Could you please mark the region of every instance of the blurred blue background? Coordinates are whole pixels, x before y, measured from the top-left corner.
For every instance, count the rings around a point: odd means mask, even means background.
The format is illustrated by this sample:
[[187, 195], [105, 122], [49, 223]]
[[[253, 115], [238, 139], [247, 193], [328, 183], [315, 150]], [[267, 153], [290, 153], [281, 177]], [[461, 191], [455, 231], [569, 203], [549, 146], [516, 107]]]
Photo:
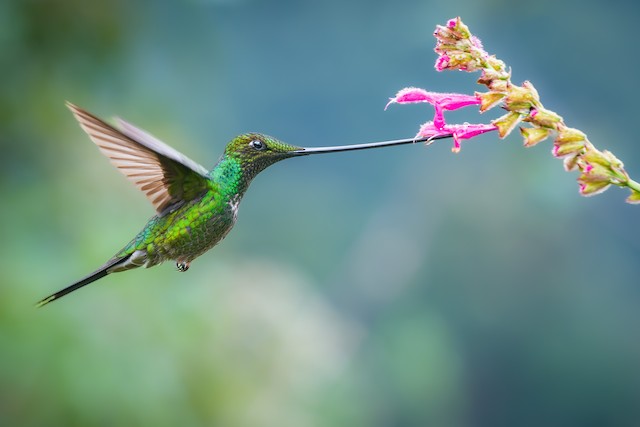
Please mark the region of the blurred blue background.
[[[633, 2], [464, 0], [339, 1], [198, 0], [169, 2], [8, 0], [0, 3], [0, 220], [0, 424], [16, 426], [198, 426], [637, 426], [640, 422], [640, 248], [639, 207], [625, 204], [626, 192], [615, 188], [596, 198], [580, 198], [575, 180], [550, 153], [550, 141], [526, 150], [516, 134], [502, 142], [489, 134], [465, 143], [460, 154], [452, 155], [450, 142], [287, 160], [257, 177], [241, 206], [237, 227], [223, 243], [197, 260], [187, 274], [178, 273], [172, 264], [110, 277], [41, 310], [32, 303], [95, 269], [126, 243], [154, 212], [144, 197], [100, 155], [63, 105], [69, 100], [103, 117], [123, 116], [209, 168], [214, 165], [228, 140], [241, 132], [260, 131], [300, 146], [346, 144], [409, 137], [434, 113], [425, 105], [382, 107], [397, 90], [411, 85], [438, 91], [473, 93], [477, 74], [434, 72], [433, 28], [459, 14], [490, 51], [512, 67], [514, 81], [532, 80], [547, 107], [562, 114], [568, 124], [584, 130], [599, 148], [613, 151], [637, 180], [640, 175], [640, 151], [636, 134], [639, 56], [637, 33], [639, 6]], [[451, 122], [490, 120], [500, 112], [480, 116], [472, 109], [446, 115]]]

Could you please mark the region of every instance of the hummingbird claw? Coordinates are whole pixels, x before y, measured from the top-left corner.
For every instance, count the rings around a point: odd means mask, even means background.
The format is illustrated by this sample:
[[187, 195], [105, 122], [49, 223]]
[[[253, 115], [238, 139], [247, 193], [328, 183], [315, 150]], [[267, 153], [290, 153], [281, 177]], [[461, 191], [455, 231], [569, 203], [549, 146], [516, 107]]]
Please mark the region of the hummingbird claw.
[[190, 265], [190, 263], [189, 262], [179, 261], [176, 263], [177, 270], [181, 272], [185, 272], [189, 269]]

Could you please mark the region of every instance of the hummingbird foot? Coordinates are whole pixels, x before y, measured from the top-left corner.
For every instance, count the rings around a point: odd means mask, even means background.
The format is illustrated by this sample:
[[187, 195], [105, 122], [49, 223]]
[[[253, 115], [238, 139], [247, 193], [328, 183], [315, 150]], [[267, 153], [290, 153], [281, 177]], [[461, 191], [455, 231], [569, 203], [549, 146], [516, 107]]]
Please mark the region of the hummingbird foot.
[[189, 269], [190, 265], [190, 263], [189, 262], [181, 261], [177, 261], [176, 264], [177, 270], [181, 272], [185, 272]]

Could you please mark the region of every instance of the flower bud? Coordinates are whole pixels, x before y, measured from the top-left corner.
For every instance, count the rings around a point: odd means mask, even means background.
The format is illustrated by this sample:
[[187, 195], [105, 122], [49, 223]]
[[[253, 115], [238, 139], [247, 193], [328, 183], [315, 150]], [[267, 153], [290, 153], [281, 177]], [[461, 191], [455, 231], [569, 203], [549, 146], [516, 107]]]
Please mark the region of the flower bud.
[[554, 142], [554, 146], [552, 150], [553, 157], [561, 158], [570, 155], [574, 154], [576, 155], [581, 153], [585, 146], [584, 141], [566, 142], [568, 143], [558, 144], [556, 139]]
[[521, 133], [525, 139], [524, 144], [527, 147], [531, 147], [535, 145], [548, 137], [551, 131], [549, 129], [536, 127], [531, 127], [525, 128], [521, 127], [520, 130]]
[[471, 34], [468, 27], [461, 21], [460, 17], [455, 17], [457, 18], [451, 19], [447, 23], [447, 28], [454, 32], [456, 36], [460, 39], [469, 39], [471, 36]]
[[565, 171], [569, 172], [577, 169], [578, 165], [579, 157], [579, 155], [575, 154], [576, 155], [571, 155], [564, 157], [563, 164]]
[[599, 151], [595, 149], [590, 149], [585, 152], [582, 158], [586, 163], [592, 166], [592, 167], [596, 165], [600, 166], [604, 166], [608, 168], [611, 166], [611, 159], [604, 155], [604, 153]]
[[501, 60], [497, 59], [494, 55], [489, 55], [487, 53], [485, 59], [490, 68], [496, 71], [504, 74], [507, 73], [506, 68], [506, 64]]
[[482, 93], [476, 92], [475, 96], [480, 99], [480, 112], [484, 112], [492, 108], [501, 102], [505, 95], [504, 93], [489, 91], [491, 92]]
[[571, 128], [565, 126], [561, 126], [554, 141], [554, 145], [552, 153], [555, 157], [561, 158], [572, 154], [577, 155], [583, 152], [586, 145], [586, 135], [577, 129]]
[[583, 173], [581, 176], [583, 178], [592, 181], [605, 181], [610, 182], [613, 175], [608, 167], [600, 164], [595, 163], [591, 163], [585, 162], [584, 156], [578, 161], [578, 165], [581, 169]]
[[465, 52], [449, 52], [448, 56], [449, 60], [446, 68], [451, 69], [457, 69], [465, 71], [474, 71], [479, 68], [477, 62], [474, 57], [470, 54]]
[[607, 181], [592, 181], [582, 182], [579, 178], [579, 190], [581, 195], [586, 196], [592, 196], [604, 192], [611, 184]]
[[634, 204], [640, 204], [640, 192], [633, 189], [631, 189], [631, 193], [629, 197], [625, 200], [629, 203]]
[[522, 87], [528, 90], [530, 90], [529, 91], [537, 103], [538, 101], [539, 103], [539, 95], [537, 91], [533, 85], [530, 81], [524, 81]]
[[516, 112], [511, 111], [497, 119], [491, 122], [497, 127], [500, 138], [503, 138], [510, 134], [511, 132], [518, 124], [522, 120], [523, 116]]
[[508, 110], [513, 111], [527, 111], [539, 104], [535, 91], [531, 91], [529, 88], [513, 85], [508, 88], [508, 94], [505, 100], [506, 105]]
[[510, 77], [509, 73], [488, 68], [484, 68], [481, 75], [477, 82], [479, 84], [485, 85], [493, 91], [497, 91], [506, 92], [507, 88], [507, 84]]
[[440, 42], [437, 44], [434, 50], [437, 53], [441, 55], [451, 53], [458, 53], [462, 52], [454, 41], [448, 43]]
[[449, 64], [450, 60], [449, 56], [446, 54], [441, 54], [436, 61], [435, 65], [435, 69], [440, 72], [448, 68], [449, 68]]
[[586, 140], [586, 136], [584, 133], [577, 129], [563, 126], [558, 130], [558, 134], [554, 142], [560, 145], [567, 143], [576, 142], [583, 142]]
[[434, 33], [434, 37], [440, 42], [450, 43], [454, 43], [458, 40], [455, 34], [450, 28], [439, 25], [437, 25]]
[[506, 93], [507, 92], [509, 87], [509, 83], [508, 80], [498, 79], [494, 79], [488, 86], [491, 91], [498, 92], [502, 92]]
[[624, 164], [611, 152], [607, 150], [603, 150], [602, 155], [606, 160], [609, 164], [611, 169], [620, 169], [620, 170], [624, 168]]
[[562, 117], [555, 113], [549, 110], [542, 108], [535, 108], [530, 114], [526, 121], [529, 121], [539, 126], [544, 127], [555, 129], [563, 121]]

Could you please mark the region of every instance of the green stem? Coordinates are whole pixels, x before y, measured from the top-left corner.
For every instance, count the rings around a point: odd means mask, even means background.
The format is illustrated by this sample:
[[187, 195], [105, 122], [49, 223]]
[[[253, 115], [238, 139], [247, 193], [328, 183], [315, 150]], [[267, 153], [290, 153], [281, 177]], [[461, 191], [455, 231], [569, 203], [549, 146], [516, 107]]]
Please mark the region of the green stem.
[[633, 190], [634, 191], [640, 193], [640, 183], [637, 182], [630, 178], [629, 178], [627, 182], [626, 181], [626, 186]]

